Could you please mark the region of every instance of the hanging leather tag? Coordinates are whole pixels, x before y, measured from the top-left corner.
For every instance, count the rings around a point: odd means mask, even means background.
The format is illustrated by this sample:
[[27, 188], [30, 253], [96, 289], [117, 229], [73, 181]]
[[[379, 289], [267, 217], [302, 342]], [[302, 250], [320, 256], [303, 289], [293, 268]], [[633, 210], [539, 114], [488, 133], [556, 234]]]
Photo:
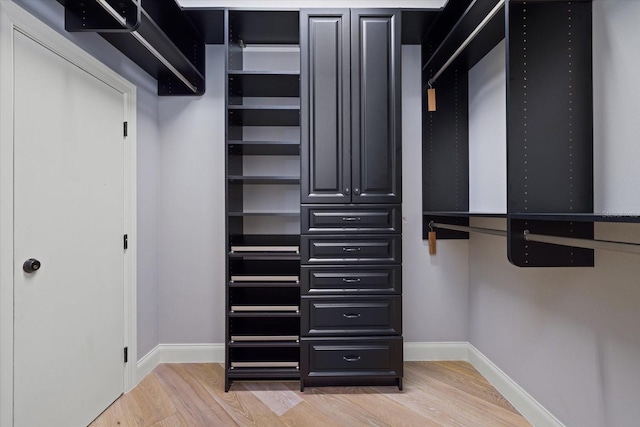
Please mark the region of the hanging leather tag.
[[436, 93], [434, 88], [428, 88], [427, 91], [427, 100], [428, 112], [432, 112], [436, 111]]
[[428, 238], [429, 254], [431, 255], [435, 255], [437, 251], [436, 242], [436, 233], [435, 231], [432, 231], [428, 232]]

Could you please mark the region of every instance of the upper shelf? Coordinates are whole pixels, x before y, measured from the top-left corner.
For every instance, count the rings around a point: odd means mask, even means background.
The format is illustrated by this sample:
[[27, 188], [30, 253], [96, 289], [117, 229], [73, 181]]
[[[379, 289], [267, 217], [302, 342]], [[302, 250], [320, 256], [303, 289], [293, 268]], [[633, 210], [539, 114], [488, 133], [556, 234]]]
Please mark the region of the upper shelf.
[[424, 211], [423, 216], [447, 217], [464, 218], [470, 218], [474, 217], [483, 218], [505, 218], [507, 214], [503, 213], [475, 212], [449, 211]]
[[228, 87], [230, 96], [235, 97], [300, 97], [300, 74], [296, 71], [287, 72], [273, 71], [242, 71], [230, 70], [228, 73], [229, 83]]
[[120, 1], [107, 0], [110, 8], [99, 6], [97, 2], [82, 0], [58, 0], [65, 8], [65, 29], [70, 32], [97, 32], [104, 38], [158, 81], [158, 95], [202, 95], [205, 91], [205, 59], [204, 42], [173, 0], [144, 0], [137, 2], [132, 0]]
[[517, 220], [544, 221], [581, 222], [604, 222], [627, 223], [640, 223], [640, 214], [612, 213], [514, 213], [510, 214], [500, 213], [471, 212], [451, 211], [425, 211], [422, 216], [427, 217], [456, 218], [507, 218]]
[[[443, 39], [440, 44], [429, 49], [431, 56], [425, 56], [426, 60], [423, 65], [424, 83], [440, 70], [445, 64], [489, 14], [502, 0], [474, 0], [445, 37], [431, 35], [433, 40]], [[467, 69], [471, 68], [502, 40], [505, 36], [505, 9], [504, 4], [496, 15], [492, 17], [460, 54], [454, 62], [458, 66], [463, 66]], [[430, 34], [428, 34], [424, 41], [429, 42]]]
[[229, 32], [232, 43], [241, 41], [245, 44], [299, 44], [299, 11], [267, 10], [229, 10]]
[[509, 214], [509, 218], [518, 220], [545, 221], [579, 222], [605, 222], [628, 223], [640, 223], [640, 214], [627, 214], [605, 213], [545, 213], [521, 214], [516, 213], [512, 214]]
[[282, 105], [253, 105], [249, 106], [243, 105], [228, 105], [229, 123], [232, 126], [300, 126], [300, 107], [296, 106]]
[[228, 140], [229, 154], [238, 155], [300, 155], [300, 141], [258, 141], [236, 140]]

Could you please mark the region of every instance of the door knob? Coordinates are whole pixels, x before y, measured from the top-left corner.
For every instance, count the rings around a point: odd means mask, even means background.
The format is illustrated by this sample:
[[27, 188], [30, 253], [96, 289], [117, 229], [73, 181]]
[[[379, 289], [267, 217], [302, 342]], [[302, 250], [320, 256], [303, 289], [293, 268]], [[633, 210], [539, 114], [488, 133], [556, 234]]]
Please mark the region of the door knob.
[[40, 269], [41, 265], [40, 261], [36, 259], [31, 258], [31, 259], [26, 260], [23, 265], [23, 270], [27, 273], [33, 273]]

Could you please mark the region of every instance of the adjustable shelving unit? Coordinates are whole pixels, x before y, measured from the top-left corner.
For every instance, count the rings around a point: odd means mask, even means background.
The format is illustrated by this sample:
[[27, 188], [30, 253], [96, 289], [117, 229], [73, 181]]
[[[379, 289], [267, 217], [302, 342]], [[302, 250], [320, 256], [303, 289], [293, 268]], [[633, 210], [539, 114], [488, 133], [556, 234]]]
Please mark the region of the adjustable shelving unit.
[[133, 61], [158, 81], [158, 95], [167, 96], [202, 95], [205, 91], [205, 43], [185, 14], [173, 0], [58, 0], [65, 8], [65, 29], [70, 32], [96, 32]]
[[225, 391], [235, 380], [298, 379], [300, 358], [300, 189], [300, 80], [298, 11], [265, 11], [227, 10], [225, 14], [226, 25], [227, 71], [227, 271], [228, 282], [226, 296], [227, 330]]
[[[437, 111], [429, 112], [425, 101], [423, 109], [423, 234], [426, 239], [430, 224], [438, 223], [455, 227], [438, 227], [438, 239], [468, 239], [470, 217], [494, 217], [507, 219], [508, 258], [515, 266], [528, 267], [594, 266], [594, 248], [611, 243], [594, 240], [594, 222], [640, 222], [640, 216], [635, 214], [612, 215], [594, 212], [593, 193], [593, 122], [592, 33], [592, 0], [567, 1], [521, 0], [456, 0], [450, 2], [423, 41], [423, 88], [436, 87]], [[506, 39], [507, 103], [507, 212], [481, 213], [469, 212], [469, 184], [468, 71], [503, 39]]]

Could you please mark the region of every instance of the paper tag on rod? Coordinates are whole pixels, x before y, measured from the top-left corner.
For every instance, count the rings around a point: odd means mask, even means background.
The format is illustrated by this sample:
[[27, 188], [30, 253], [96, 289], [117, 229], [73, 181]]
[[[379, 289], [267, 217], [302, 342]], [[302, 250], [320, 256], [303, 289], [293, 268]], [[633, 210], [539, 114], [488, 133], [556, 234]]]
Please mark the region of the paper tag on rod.
[[436, 233], [435, 231], [432, 231], [428, 232], [428, 238], [429, 254], [431, 255], [435, 255], [437, 251], [436, 244]]
[[436, 93], [434, 88], [428, 88], [427, 91], [427, 100], [428, 112], [432, 112], [436, 111]]

